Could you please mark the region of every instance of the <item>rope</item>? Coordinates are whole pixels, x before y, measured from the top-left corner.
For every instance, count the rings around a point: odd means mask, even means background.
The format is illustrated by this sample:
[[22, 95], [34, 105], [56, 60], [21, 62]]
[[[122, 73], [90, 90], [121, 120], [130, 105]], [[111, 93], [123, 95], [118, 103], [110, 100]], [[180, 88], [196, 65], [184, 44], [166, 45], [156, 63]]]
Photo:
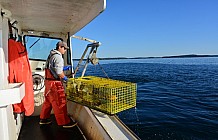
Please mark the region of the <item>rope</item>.
[[101, 66], [99, 62], [98, 63], [98, 64], [101, 69], [107, 78], [109, 79], [109, 78], [107, 74], [104, 70], [102, 66]]

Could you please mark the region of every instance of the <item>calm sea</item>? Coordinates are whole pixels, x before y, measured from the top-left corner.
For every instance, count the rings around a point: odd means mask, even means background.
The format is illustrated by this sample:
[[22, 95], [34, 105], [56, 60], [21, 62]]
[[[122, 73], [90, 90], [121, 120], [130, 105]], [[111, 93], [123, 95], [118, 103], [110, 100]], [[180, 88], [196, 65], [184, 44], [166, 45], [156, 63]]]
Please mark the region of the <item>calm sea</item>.
[[209, 140], [218, 139], [218, 58], [162, 58], [160, 59], [149, 59], [127, 60], [118, 60], [114, 61], [104, 60], [100, 61], [101, 67], [97, 66], [88, 66], [86, 75], [93, 75], [105, 77], [105, 75], [102, 71], [101, 66], [110, 78], [137, 83], [137, 107], [122, 112], [117, 114], [122, 121], [142, 139], [148, 139], [155, 140], [153, 139], [186, 140]]

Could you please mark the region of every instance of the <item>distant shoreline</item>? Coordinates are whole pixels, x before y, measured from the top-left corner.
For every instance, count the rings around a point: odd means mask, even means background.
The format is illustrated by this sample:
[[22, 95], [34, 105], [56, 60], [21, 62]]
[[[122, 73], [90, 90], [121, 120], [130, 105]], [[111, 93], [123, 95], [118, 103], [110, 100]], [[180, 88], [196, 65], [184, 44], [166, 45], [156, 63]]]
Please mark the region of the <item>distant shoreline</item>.
[[[125, 57], [121, 57], [107, 58], [99, 58], [99, 60], [113, 60], [128, 59], [146, 59], [161, 58], [189, 58], [204, 57], [218, 57], [218, 55], [201, 55], [192, 54], [188, 55], [184, 55], [170, 56], [156, 57], [130, 57], [132, 58]], [[73, 59], [76, 60], [81, 60], [79, 59]]]

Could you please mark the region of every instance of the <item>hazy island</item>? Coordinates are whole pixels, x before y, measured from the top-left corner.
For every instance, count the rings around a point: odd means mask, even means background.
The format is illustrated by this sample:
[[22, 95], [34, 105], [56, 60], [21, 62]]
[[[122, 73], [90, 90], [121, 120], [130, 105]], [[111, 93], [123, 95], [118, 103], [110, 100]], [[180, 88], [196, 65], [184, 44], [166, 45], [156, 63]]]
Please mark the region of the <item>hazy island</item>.
[[[106, 58], [99, 58], [99, 60], [115, 60], [130, 59], [145, 59], [160, 58], [187, 58], [202, 57], [218, 57], [218, 55], [201, 55], [193, 54], [189, 54], [187, 55], [183, 55], [169, 56], [155, 57], [130, 57], [132, 58], [126, 57], [120, 57]], [[75, 59], [74, 60], [78, 61], [81, 59]], [[86, 60], [85, 58], [84, 60]]]
[[184, 55], [170, 56], [156, 57], [130, 57], [132, 58], [125, 57], [121, 57], [107, 58], [98, 58], [101, 60], [112, 60], [127, 59], [144, 59], [159, 58], [186, 58], [201, 57], [218, 57], [218, 55], [200, 55], [194, 54], [190, 54], [188, 55]]

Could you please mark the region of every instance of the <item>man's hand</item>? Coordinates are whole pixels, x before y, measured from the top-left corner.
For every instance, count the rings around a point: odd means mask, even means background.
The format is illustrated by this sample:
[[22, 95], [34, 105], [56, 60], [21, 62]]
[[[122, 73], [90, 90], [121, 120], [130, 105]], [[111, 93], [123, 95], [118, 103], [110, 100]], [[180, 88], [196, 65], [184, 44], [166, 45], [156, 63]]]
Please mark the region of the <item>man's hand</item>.
[[64, 76], [62, 79], [64, 83], [67, 83], [68, 79], [67, 76]]
[[63, 67], [63, 71], [67, 71], [72, 69], [72, 66], [68, 65], [70, 66], [65, 66]]

